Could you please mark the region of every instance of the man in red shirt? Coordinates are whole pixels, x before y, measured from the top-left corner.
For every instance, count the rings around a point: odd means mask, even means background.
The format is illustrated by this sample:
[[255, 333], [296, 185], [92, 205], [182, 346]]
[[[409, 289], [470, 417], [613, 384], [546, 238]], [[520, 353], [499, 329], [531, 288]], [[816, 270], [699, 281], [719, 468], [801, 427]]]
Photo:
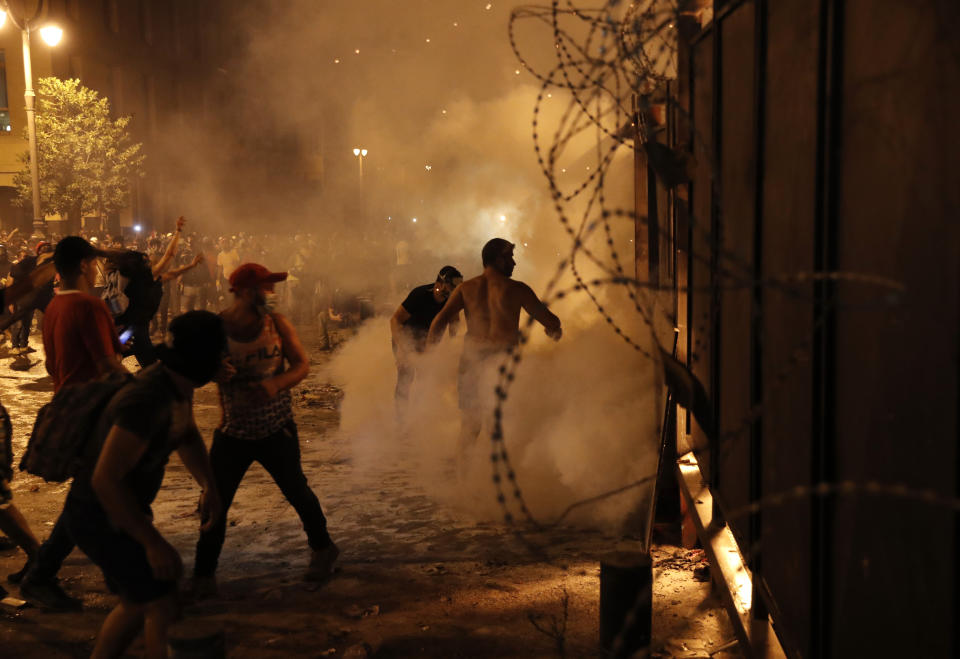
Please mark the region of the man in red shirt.
[[55, 392], [66, 386], [84, 383], [111, 371], [126, 371], [120, 361], [121, 348], [111, 314], [103, 300], [92, 295], [96, 273], [95, 261], [100, 253], [83, 238], [72, 236], [64, 238], [58, 245], [54, 259], [61, 280], [61, 286], [54, 299], [47, 307], [43, 322], [43, 340], [46, 357], [46, 369], [53, 379]]
[[[127, 372], [120, 360], [121, 347], [112, 317], [104, 301], [92, 294], [96, 273], [96, 259], [102, 254], [82, 237], [70, 236], [58, 242], [54, 257], [54, 263], [61, 280], [61, 287], [47, 308], [43, 321], [43, 342], [46, 355], [46, 368], [53, 380], [55, 393], [64, 387], [85, 383], [112, 371]], [[21, 582], [21, 593], [24, 598], [52, 609], [79, 609], [80, 602], [66, 594], [58, 585], [56, 576], [63, 562], [75, 546], [61, 514], [48, 538], [41, 546], [35, 560], [30, 560], [23, 570], [8, 577], [11, 582]]]

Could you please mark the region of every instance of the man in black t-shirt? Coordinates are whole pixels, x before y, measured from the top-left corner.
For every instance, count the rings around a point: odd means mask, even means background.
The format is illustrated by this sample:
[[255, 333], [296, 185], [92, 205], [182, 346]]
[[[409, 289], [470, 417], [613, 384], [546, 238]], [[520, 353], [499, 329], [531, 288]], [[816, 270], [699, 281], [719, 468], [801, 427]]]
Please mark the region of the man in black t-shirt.
[[108, 586], [121, 600], [107, 618], [97, 638], [93, 656], [121, 656], [142, 628], [146, 656], [166, 656], [166, 630], [178, 614], [175, 593], [182, 566], [179, 554], [153, 525], [150, 506], [161, 486], [169, 453], [177, 451], [185, 467], [202, 487], [201, 521], [208, 528], [222, 512], [204, 442], [197, 428], [192, 411], [193, 390], [210, 382], [221, 365], [226, 338], [221, 317], [206, 311], [193, 311], [174, 319], [170, 325], [171, 345], [157, 346], [160, 362], [144, 369], [112, 398], [100, 420], [89, 451], [82, 456], [62, 513], [71, 536], [83, 552], [102, 570]]
[[[455, 267], [447, 265], [441, 269], [435, 282], [414, 288], [398, 308], [390, 321], [393, 347], [398, 372], [395, 396], [398, 403], [406, 400], [416, 372], [411, 356], [415, 353], [422, 353], [426, 347], [427, 334], [433, 320], [443, 307], [452, 292], [464, 280], [461, 274]], [[455, 326], [451, 325], [450, 330], [451, 336], [455, 334]]]

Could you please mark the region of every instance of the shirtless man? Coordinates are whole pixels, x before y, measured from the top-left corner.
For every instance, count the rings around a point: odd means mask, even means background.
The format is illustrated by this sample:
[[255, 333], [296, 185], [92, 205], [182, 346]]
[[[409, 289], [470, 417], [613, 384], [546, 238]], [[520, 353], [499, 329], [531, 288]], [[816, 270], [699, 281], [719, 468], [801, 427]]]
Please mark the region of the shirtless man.
[[483, 273], [479, 276], [466, 281], [457, 287], [430, 326], [428, 344], [439, 342], [447, 325], [456, 318], [461, 310], [465, 311], [467, 330], [459, 370], [458, 386], [461, 417], [460, 447], [462, 452], [475, 441], [482, 428], [483, 406], [481, 402], [480, 389], [486, 375], [504, 354], [519, 343], [520, 334], [519, 330], [520, 310], [524, 310], [544, 327], [548, 336], [558, 341], [562, 334], [560, 319], [543, 304], [529, 286], [511, 278], [516, 263], [513, 257], [514, 245], [503, 238], [493, 238], [482, 249]]

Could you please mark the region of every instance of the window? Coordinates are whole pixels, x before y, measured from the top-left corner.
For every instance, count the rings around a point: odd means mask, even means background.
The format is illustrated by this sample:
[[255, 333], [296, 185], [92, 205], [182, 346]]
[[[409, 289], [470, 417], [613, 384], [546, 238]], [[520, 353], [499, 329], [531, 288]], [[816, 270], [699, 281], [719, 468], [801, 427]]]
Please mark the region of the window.
[[12, 129], [10, 118], [7, 87], [5, 51], [0, 50], [0, 133], [10, 133]]

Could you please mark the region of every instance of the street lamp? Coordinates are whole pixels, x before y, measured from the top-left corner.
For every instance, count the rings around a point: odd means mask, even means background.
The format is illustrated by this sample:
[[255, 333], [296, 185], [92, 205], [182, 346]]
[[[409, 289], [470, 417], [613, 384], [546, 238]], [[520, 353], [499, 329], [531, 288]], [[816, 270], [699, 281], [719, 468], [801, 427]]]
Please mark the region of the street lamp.
[[[29, 19], [24, 16], [18, 20], [10, 10], [7, 0], [0, 0], [0, 28], [5, 23], [8, 15], [12, 24], [21, 31], [25, 82], [25, 91], [24, 95], [27, 120], [32, 191], [33, 213], [33, 229], [35, 234], [42, 236], [45, 232], [44, 216], [41, 210], [35, 116], [35, 94], [33, 87], [30, 42], [30, 33], [37, 28], [37, 20], [43, 11], [44, 0], [39, 0], [33, 17]], [[62, 38], [64, 30], [53, 24], [45, 24], [38, 30], [43, 41], [50, 46], [56, 46]]]

